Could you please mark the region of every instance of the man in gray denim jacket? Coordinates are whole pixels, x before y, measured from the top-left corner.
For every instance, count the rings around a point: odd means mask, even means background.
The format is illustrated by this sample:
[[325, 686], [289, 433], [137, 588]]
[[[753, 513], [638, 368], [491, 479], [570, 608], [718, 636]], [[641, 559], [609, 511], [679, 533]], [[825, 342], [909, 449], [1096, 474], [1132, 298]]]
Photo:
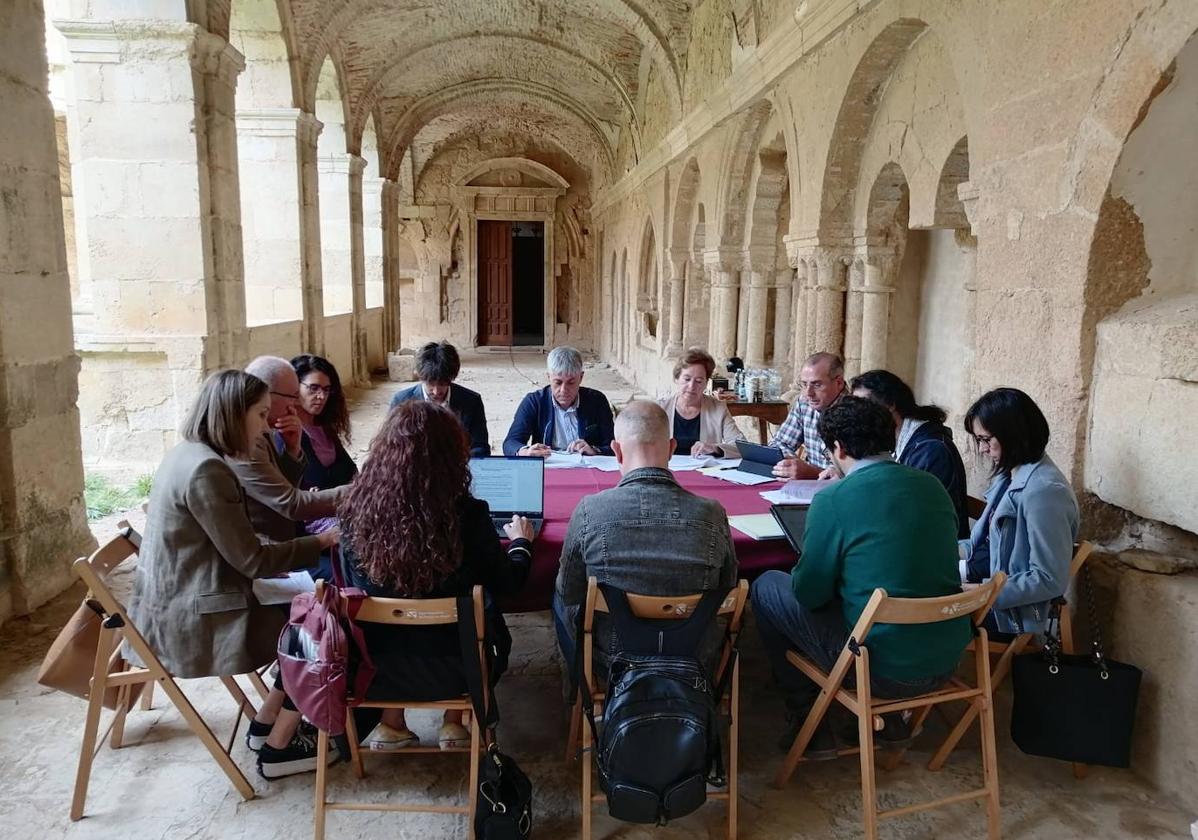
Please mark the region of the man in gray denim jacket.
[[[578, 611], [584, 603], [589, 576], [630, 593], [657, 596], [678, 596], [733, 587], [737, 578], [737, 565], [725, 510], [717, 501], [697, 496], [679, 486], [667, 466], [676, 443], [671, 439], [669, 418], [661, 407], [650, 401], [633, 401], [616, 417], [613, 449], [624, 475], [617, 487], [583, 498], [573, 513], [563, 548], [553, 605], [559, 644], [567, 664], [573, 661]], [[596, 631], [596, 650], [601, 655], [616, 650], [616, 643], [601, 616]], [[714, 625], [700, 651], [705, 658], [717, 650], [721, 635]]]

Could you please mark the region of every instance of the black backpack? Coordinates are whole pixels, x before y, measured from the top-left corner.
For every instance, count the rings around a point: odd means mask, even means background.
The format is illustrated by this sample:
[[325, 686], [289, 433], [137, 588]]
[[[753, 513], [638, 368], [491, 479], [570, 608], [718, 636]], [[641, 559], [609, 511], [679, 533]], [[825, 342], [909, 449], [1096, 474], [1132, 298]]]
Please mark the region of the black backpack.
[[727, 593], [723, 591], [706, 592], [692, 614], [684, 620], [644, 620], [633, 616], [624, 591], [600, 584], [610, 614], [619, 652], [611, 659], [602, 728], [597, 734], [588, 686], [580, 679], [584, 708], [594, 736], [600, 786], [607, 795], [610, 816], [628, 822], [665, 825], [669, 820], [687, 815], [706, 802], [706, 783], [725, 784], [717, 706], [732, 672], [733, 660], [728, 661], [719, 685], [714, 685], [695, 653]]

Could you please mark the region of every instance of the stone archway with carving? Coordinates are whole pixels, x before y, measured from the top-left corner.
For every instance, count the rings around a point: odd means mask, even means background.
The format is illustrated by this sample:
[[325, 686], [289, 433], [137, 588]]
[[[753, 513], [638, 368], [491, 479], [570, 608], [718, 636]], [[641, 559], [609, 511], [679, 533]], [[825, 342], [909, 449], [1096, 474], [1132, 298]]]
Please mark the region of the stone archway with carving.
[[464, 235], [463, 274], [468, 279], [466, 291], [468, 327], [471, 345], [478, 346], [478, 221], [483, 220], [538, 221], [544, 224], [544, 257], [543, 324], [544, 346], [552, 346], [555, 340], [556, 306], [554, 243], [557, 202], [571, 186], [562, 176], [544, 164], [522, 157], [502, 157], [483, 161], [465, 173], [453, 186], [452, 195]]

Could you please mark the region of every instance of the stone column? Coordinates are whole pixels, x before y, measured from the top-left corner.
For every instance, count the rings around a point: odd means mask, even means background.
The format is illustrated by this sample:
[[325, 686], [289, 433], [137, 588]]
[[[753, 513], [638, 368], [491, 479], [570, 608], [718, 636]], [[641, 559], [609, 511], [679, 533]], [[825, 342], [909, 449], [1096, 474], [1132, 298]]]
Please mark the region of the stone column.
[[241, 366], [248, 362], [249, 344], [246, 322], [246, 305], [235, 101], [237, 77], [245, 68], [245, 58], [225, 40], [204, 30], [197, 30], [191, 57], [198, 103], [196, 138], [198, 153], [201, 218], [206, 225], [205, 248], [211, 261], [211, 271], [208, 275], [208, 356], [205, 372], [218, 368]]
[[298, 117], [296, 137], [298, 170], [301, 265], [302, 345], [305, 352], [324, 355], [324, 316], [319, 194], [318, 138], [323, 125], [313, 114], [305, 112]]
[[776, 292], [774, 338], [772, 365], [782, 373], [785, 381], [786, 371], [790, 364], [792, 341], [792, 327], [793, 290], [796, 283], [796, 272], [790, 268], [775, 271], [775, 288]]
[[685, 284], [688, 252], [676, 252], [671, 250], [669, 264], [671, 271], [669, 283], [669, 304], [666, 355], [672, 357], [679, 355], [683, 349], [683, 327], [685, 314]]
[[400, 276], [399, 184], [393, 180], [385, 180], [382, 185], [381, 200], [381, 212], [384, 289], [383, 343], [385, 352], [396, 352], [401, 346], [401, 317], [399, 296]]
[[735, 271], [726, 263], [709, 264], [712, 279], [711, 292], [712, 326], [710, 351], [719, 365], [736, 354], [736, 333], [738, 317], [739, 287]]
[[817, 256], [818, 282], [816, 289], [816, 296], [815, 352], [842, 353], [844, 339], [845, 267], [843, 260], [836, 253], [822, 253]]
[[808, 262], [804, 259], [795, 259], [794, 298], [792, 302], [793, 317], [792, 322], [791, 365], [793, 373], [797, 377], [807, 346], [807, 321], [806, 316], [808, 273]]
[[0, 102], [5, 102], [5, 129], [0, 131], [0, 260], [0, 622], [14, 614], [26, 614], [72, 584], [71, 561], [95, 548], [84, 511], [80, 421], [77, 409], [79, 358], [75, 355], [53, 111], [48, 97], [43, 8], [40, 0], [0, 5]]
[[736, 338], [735, 343], [737, 356], [744, 360], [748, 355], [748, 340], [750, 307], [750, 271], [746, 268], [735, 272], [737, 307]]
[[235, 125], [233, 113], [234, 81], [243, 61], [226, 41], [192, 24], [157, 19], [126, 22], [55, 21], [71, 49], [74, 126], [71, 130], [73, 179], [84, 199], [76, 201], [81, 273], [90, 278], [94, 313], [75, 339], [82, 356], [80, 408], [85, 426], [93, 431], [84, 442], [85, 462], [127, 476], [153, 472], [170, 446], [206, 372], [245, 361], [247, 348]]
[[819, 343], [817, 332], [817, 319], [818, 287], [820, 275], [820, 268], [814, 258], [807, 259], [808, 267], [804, 306], [805, 314], [805, 344], [800, 361], [818, 351]]
[[766, 366], [767, 360], [765, 356], [765, 342], [767, 330], [766, 318], [768, 298], [770, 286], [767, 276], [763, 271], [754, 270], [749, 273], [749, 282], [746, 327], [746, 363], [749, 367], [762, 368]]
[[[240, 169], [242, 221], [244, 248], [247, 320], [251, 325], [279, 321], [298, 321], [302, 319], [301, 248], [297, 163], [297, 122], [302, 112], [293, 108], [243, 110], [237, 113], [238, 161]], [[290, 224], [279, 220], [292, 219]]]
[[885, 367], [887, 362], [890, 296], [895, 289], [885, 284], [885, 270], [888, 266], [886, 258], [870, 257], [865, 261], [864, 272], [865, 282], [863, 288], [861, 364], [864, 370], [870, 370]]
[[366, 304], [365, 299], [366, 269], [365, 250], [363, 192], [363, 176], [366, 166], [366, 160], [360, 156], [350, 154], [348, 180], [350, 243], [351, 303], [351, 348], [353, 381], [360, 387], [369, 387], [370, 378], [367, 360], [367, 333], [365, 315]]
[[864, 283], [863, 263], [857, 259], [849, 268], [849, 279], [845, 321], [845, 379], [851, 378], [867, 368], [862, 368], [861, 363], [863, 304], [862, 287]]

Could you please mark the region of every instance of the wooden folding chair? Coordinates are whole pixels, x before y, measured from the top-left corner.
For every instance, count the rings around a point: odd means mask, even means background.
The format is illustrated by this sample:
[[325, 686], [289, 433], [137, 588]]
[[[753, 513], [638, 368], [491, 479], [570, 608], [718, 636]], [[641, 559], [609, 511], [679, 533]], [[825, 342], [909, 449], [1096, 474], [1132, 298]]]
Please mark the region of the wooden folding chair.
[[[1010, 674], [1014, 658], [1036, 643], [1036, 634], [1024, 632], [1008, 642], [989, 641], [987, 647], [989, 655], [997, 658], [992, 665], [992, 684], [996, 690]], [[928, 769], [935, 771], [941, 770], [947, 759], [976, 717], [977, 711], [971, 706], [954, 725], [948, 735], [929, 761]], [[1072, 611], [1067, 600], [1061, 605], [1060, 624], [1062, 651], [1068, 655], [1076, 652], [1073, 634]], [[1069, 578], [1071, 588], [1094, 549], [1093, 543], [1083, 541], [1077, 545], [1070, 565]], [[1073, 764], [1074, 776], [1079, 779], [1084, 778], [1087, 772], [1085, 764]], [[966, 649], [975, 653], [980, 649], [979, 640], [975, 640]]]
[[[999, 793], [989, 657], [976, 657], [976, 685], [972, 686], [953, 676], [943, 688], [915, 697], [895, 701], [871, 696], [868, 635], [874, 624], [933, 624], [971, 614], [980, 646], [987, 646], [987, 632], [981, 625], [1006, 579], [1001, 572], [989, 582], [959, 594], [925, 599], [892, 598], [881, 588], [874, 591], [832, 669], [827, 672], [794, 650], [787, 652], [787, 661], [820, 686], [820, 693], [774, 779], [774, 787], [783, 788], [796, 769], [814, 733], [835, 699], [858, 718], [859, 747], [840, 751], [842, 755], [859, 753], [861, 769], [864, 835], [868, 840], [877, 840], [878, 821], [954, 803], [978, 799], [986, 800], [988, 838], [999, 840]], [[983, 788], [879, 812], [876, 798], [873, 733], [882, 714], [913, 710], [912, 728], [916, 730], [933, 706], [963, 699], [981, 719]], [[850, 670], [855, 667], [855, 689], [843, 686]]]
[[[721, 699], [720, 712], [729, 716], [729, 735], [727, 768], [728, 784], [726, 791], [708, 792], [708, 799], [723, 799], [728, 801], [728, 839], [735, 840], [737, 832], [738, 761], [739, 729], [739, 656], [731, 664], [732, 670], [727, 697]], [[589, 726], [582, 726], [581, 691], [572, 711], [567, 750], [567, 761], [577, 754], [583, 756], [581, 799], [583, 840], [590, 840], [592, 829], [592, 812], [595, 803], [604, 801], [604, 794], [592, 792], [593, 785], [592, 736]], [[583, 672], [580, 678], [587, 681], [593, 701], [593, 716], [602, 718], [605, 693], [599, 689], [594, 672], [593, 639], [594, 616], [598, 612], [608, 613], [608, 608], [595, 577], [590, 577], [584, 606], [583, 637], [576, 642], [582, 646]], [[663, 597], [627, 594], [629, 605], [634, 616], [643, 619], [686, 619], [702, 599], [702, 594], [677, 597]], [[716, 615], [728, 617], [728, 634], [713, 679], [717, 685], [729, 664], [737, 636], [741, 629], [749, 591], [747, 581], [741, 580], [721, 604]], [[581, 752], [577, 749], [581, 734]]]
[[[333, 810], [353, 810], [385, 812], [448, 813], [461, 814], [467, 817], [467, 837], [474, 838], [473, 818], [477, 800], [480, 755], [487, 745], [477, 716], [472, 714], [473, 706], [469, 694], [437, 701], [387, 701], [350, 698], [352, 706], [347, 710], [346, 731], [354, 774], [360, 779], [365, 777], [360, 741], [353, 715], [353, 708], [389, 709], [394, 708], [460, 711], [468, 713], [472, 745], [463, 748], [413, 747], [394, 752], [388, 755], [469, 753], [469, 793], [466, 805], [450, 806], [444, 805], [331, 801], [327, 792], [327, 758], [330, 736], [323, 730], [319, 731], [315, 797], [315, 839], [323, 840], [325, 834], [326, 812]], [[372, 597], [364, 599], [355, 618], [356, 622], [408, 626], [456, 625], [459, 619], [456, 599], [397, 599]], [[484, 703], [488, 702], [490, 688], [484, 651], [485, 619], [482, 586], [474, 586], [472, 593], [474, 625], [481, 668]], [[318, 581], [316, 598], [320, 599], [323, 581]]]
[[[82, 819], [92, 765], [100, 743], [108, 736], [112, 749], [121, 748], [127, 714], [136, 699], [132, 693], [138, 685], [147, 689], [155, 683], [160, 684], [187, 724], [209, 751], [236, 790], [247, 800], [254, 799], [254, 789], [230, 757], [241, 713], [252, 717], [256, 710], [232, 677], [219, 678], [238, 704], [239, 713], [227, 745], [222, 745], [154, 653], [105, 582], [107, 575], [123, 561], [138, 551], [141, 536], [124, 522], [120, 533], [87, 558], [80, 558], [73, 565], [74, 571], [88, 587], [86, 602], [102, 619], [88, 699], [88, 706], [70, 814], [72, 821]], [[98, 733], [104, 696], [109, 688], [119, 688], [117, 710], [104, 735]], [[120, 644], [125, 641], [145, 666], [138, 667], [126, 662], [123, 670], [112, 670], [121, 659]]]

